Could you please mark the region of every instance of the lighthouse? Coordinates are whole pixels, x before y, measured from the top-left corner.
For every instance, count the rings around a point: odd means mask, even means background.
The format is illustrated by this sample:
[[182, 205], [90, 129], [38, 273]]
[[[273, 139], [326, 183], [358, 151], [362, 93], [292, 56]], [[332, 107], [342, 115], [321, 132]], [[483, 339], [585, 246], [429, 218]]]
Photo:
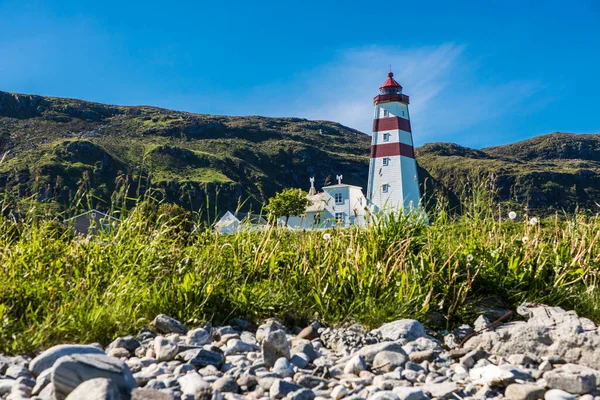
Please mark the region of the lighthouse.
[[388, 78], [379, 89], [380, 93], [374, 99], [374, 119], [367, 193], [367, 199], [375, 212], [390, 213], [402, 210], [406, 212], [417, 208], [421, 199], [414, 151], [408, 107], [410, 97], [402, 93], [402, 87], [393, 77], [393, 72], [388, 72]]

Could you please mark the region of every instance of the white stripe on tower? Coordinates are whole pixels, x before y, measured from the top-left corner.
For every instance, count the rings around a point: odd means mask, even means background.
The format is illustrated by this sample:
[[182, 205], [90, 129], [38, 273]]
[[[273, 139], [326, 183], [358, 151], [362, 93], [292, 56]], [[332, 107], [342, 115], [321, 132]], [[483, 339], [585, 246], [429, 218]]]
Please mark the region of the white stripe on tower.
[[402, 93], [402, 87], [393, 79], [393, 75], [390, 71], [387, 81], [380, 88], [380, 94], [374, 98], [374, 116], [373, 131], [369, 172], [369, 182], [367, 190], [367, 198], [377, 211], [393, 211], [401, 209], [410, 209], [419, 205], [420, 195], [410, 122], [408, 109], [409, 97]]

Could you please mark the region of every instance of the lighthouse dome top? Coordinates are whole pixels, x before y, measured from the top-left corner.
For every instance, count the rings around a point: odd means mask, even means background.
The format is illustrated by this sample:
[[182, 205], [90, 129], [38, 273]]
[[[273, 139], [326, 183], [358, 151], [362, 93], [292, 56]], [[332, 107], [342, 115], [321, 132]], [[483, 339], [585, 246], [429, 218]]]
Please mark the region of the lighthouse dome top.
[[402, 90], [402, 87], [393, 77], [394, 74], [391, 72], [388, 73], [388, 78], [379, 89], [381, 94], [400, 94]]
[[384, 103], [389, 102], [400, 102], [408, 104], [409, 102], [409, 97], [402, 93], [402, 86], [393, 78], [394, 74], [390, 71], [388, 74], [388, 79], [379, 87], [380, 94], [374, 97], [374, 104]]

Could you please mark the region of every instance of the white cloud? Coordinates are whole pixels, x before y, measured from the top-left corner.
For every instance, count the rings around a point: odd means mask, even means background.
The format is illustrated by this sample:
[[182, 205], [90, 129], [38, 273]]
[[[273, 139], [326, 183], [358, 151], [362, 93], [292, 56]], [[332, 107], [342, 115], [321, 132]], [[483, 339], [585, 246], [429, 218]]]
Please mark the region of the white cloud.
[[378, 88], [385, 79], [390, 63], [396, 79], [404, 86], [404, 92], [411, 97], [410, 111], [416, 145], [431, 141], [456, 141], [456, 134], [477, 124], [513, 113], [543, 87], [537, 82], [510, 81], [498, 84], [482, 83], [476, 76], [480, 70], [476, 62], [467, 58], [466, 46], [451, 43], [433, 47], [410, 48], [406, 49], [374, 46], [367, 48], [349, 50], [342, 53], [332, 62], [308, 72], [298, 79], [304, 82], [293, 84], [302, 89], [297, 92], [298, 97], [290, 110], [276, 110], [276, 114], [295, 115], [312, 119], [323, 119], [336, 121], [369, 134], [372, 124], [372, 99], [378, 92]]

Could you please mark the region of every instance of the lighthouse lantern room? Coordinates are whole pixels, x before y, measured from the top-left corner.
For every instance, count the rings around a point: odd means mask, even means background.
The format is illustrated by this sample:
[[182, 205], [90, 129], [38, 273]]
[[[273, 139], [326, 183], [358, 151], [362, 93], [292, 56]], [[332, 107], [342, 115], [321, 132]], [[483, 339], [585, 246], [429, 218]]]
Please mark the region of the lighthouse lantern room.
[[390, 213], [401, 210], [408, 211], [419, 207], [420, 197], [420, 192], [408, 109], [409, 97], [402, 93], [402, 87], [393, 77], [393, 73], [389, 72], [388, 78], [380, 88], [380, 94], [374, 97], [374, 119], [367, 193], [367, 199], [376, 212]]

